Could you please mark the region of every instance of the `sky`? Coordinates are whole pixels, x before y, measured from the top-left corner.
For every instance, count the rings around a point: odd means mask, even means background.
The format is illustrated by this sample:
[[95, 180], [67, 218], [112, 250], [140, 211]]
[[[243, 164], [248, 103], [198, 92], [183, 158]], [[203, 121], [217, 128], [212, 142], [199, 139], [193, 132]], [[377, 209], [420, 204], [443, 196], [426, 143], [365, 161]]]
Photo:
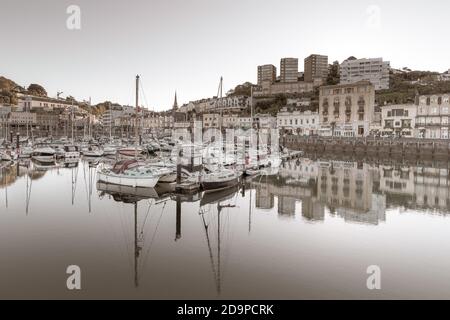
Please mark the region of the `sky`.
[[[55, 97], [58, 91], [64, 92], [62, 96], [72, 95], [79, 100], [92, 99], [93, 104], [107, 100], [134, 106], [134, 80], [137, 73], [142, 79], [141, 101], [144, 106], [157, 111], [170, 109], [177, 90], [179, 104], [216, 95], [220, 77], [224, 76], [224, 92], [246, 81], [256, 82], [258, 64], [275, 64], [278, 70], [281, 57], [299, 57], [299, 70], [303, 71], [303, 59], [313, 53], [328, 55], [330, 63], [337, 60], [341, 62], [350, 56], [361, 58], [382, 57], [396, 68], [409, 67], [414, 69], [444, 72], [450, 68], [450, 42], [448, 38], [450, 2], [439, 0], [418, 1], [392, 0], [344, 0], [340, 1], [328, 0], [134, 0], [123, 1], [99, 0], [0, 0], [0, 29], [2, 33], [0, 44], [0, 75], [11, 79], [24, 87], [37, 82], [46, 88], [49, 96]], [[80, 10], [79, 18], [67, 8], [75, 4]]]

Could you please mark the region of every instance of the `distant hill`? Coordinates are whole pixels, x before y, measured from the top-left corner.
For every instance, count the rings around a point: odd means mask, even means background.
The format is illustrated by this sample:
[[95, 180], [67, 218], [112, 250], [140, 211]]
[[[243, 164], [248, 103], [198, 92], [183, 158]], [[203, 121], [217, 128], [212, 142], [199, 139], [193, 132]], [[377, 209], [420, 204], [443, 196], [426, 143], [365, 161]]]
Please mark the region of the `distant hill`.
[[17, 102], [17, 96], [15, 91], [18, 90], [20, 91], [25, 90], [13, 81], [2, 76], [0, 76], [0, 103], [7, 104], [16, 104]]

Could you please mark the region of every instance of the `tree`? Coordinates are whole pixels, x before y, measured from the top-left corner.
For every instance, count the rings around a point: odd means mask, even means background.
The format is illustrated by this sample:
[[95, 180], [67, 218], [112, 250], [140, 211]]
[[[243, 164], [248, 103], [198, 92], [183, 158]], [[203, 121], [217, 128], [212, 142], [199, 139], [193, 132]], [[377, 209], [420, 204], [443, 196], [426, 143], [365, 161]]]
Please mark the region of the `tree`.
[[326, 85], [335, 85], [339, 84], [340, 80], [340, 76], [339, 71], [340, 66], [338, 61], [334, 61], [332, 65], [330, 65], [330, 68], [326, 83], [328, 84]]
[[38, 96], [47, 97], [47, 93], [46, 91], [41, 85], [37, 84], [30, 84], [30, 85], [27, 89], [28, 93], [34, 95]]

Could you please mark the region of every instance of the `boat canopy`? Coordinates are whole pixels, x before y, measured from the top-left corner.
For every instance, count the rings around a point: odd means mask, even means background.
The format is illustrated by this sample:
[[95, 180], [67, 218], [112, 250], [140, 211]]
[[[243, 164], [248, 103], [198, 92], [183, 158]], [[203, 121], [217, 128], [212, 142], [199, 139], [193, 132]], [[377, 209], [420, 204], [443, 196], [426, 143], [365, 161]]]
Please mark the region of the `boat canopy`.
[[120, 174], [127, 170], [131, 168], [137, 167], [139, 165], [138, 161], [133, 159], [134, 160], [125, 160], [117, 162], [114, 166], [112, 170], [115, 174]]

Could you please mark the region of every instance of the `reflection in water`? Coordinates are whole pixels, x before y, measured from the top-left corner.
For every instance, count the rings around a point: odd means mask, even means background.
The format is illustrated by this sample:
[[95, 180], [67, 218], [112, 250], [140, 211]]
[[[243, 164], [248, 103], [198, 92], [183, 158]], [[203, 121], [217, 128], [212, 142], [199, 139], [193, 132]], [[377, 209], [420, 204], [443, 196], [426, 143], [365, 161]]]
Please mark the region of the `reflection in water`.
[[[349, 281], [348, 277], [365, 277], [365, 271], [359, 276], [354, 270], [364, 270], [367, 263], [385, 263], [393, 270], [403, 262], [414, 265], [418, 271], [423, 268], [416, 256], [420, 246], [409, 241], [406, 246], [391, 240], [400, 235], [407, 239], [412, 234], [426, 250], [433, 250], [434, 239], [409, 229], [412, 224], [399, 224], [395, 211], [405, 212], [406, 221], [421, 221], [417, 227], [431, 226], [434, 222], [427, 217], [436, 213], [444, 217], [449, 211], [449, 170], [446, 163], [423, 163], [302, 158], [284, 163], [277, 176], [261, 176], [242, 181], [241, 186], [213, 193], [188, 195], [174, 194], [174, 185], [158, 185], [153, 189], [110, 185], [96, 181], [98, 162], [62, 163], [52, 167], [36, 166], [33, 162], [1, 163], [0, 194], [5, 202], [0, 213], [0, 256], [5, 263], [0, 268], [0, 297], [10, 297], [12, 288], [17, 288], [16, 297], [64, 297], [68, 293], [60, 287], [61, 277], [45, 273], [59, 263], [57, 270], [75, 261], [96, 275], [88, 280], [98, 286], [82, 293], [87, 297], [202, 298], [273, 298], [366, 297], [365, 286], [358, 287], [359, 280]], [[36, 260], [48, 262], [39, 271], [53, 284], [44, 294], [37, 286], [30, 289], [26, 271], [14, 267], [18, 265], [36, 265]], [[447, 259], [437, 260], [437, 252], [427, 259], [444, 268], [450, 264]], [[337, 277], [327, 287], [323, 279], [324, 275], [337, 273]], [[444, 239], [447, 220], [442, 219], [442, 232], [435, 231]], [[445, 296], [450, 290], [436, 290], [430, 286], [429, 290]], [[341, 268], [337, 270], [327, 265], [330, 258]], [[406, 292], [411, 289], [404, 281], [398, 284]], [[126, 259], [122, 260], [122, 248], [126, 251]], [[105, 283], [114, 287], [116, 291], [110, 291]], [[384, 297], [396, 297], [392, 291]], [[115, 238], [116, 233], [123, 234], [123, 238]], [[418, 276], [409, 274], [404, 279]], [[132, 269], [121, 268], [129, 264]]]

